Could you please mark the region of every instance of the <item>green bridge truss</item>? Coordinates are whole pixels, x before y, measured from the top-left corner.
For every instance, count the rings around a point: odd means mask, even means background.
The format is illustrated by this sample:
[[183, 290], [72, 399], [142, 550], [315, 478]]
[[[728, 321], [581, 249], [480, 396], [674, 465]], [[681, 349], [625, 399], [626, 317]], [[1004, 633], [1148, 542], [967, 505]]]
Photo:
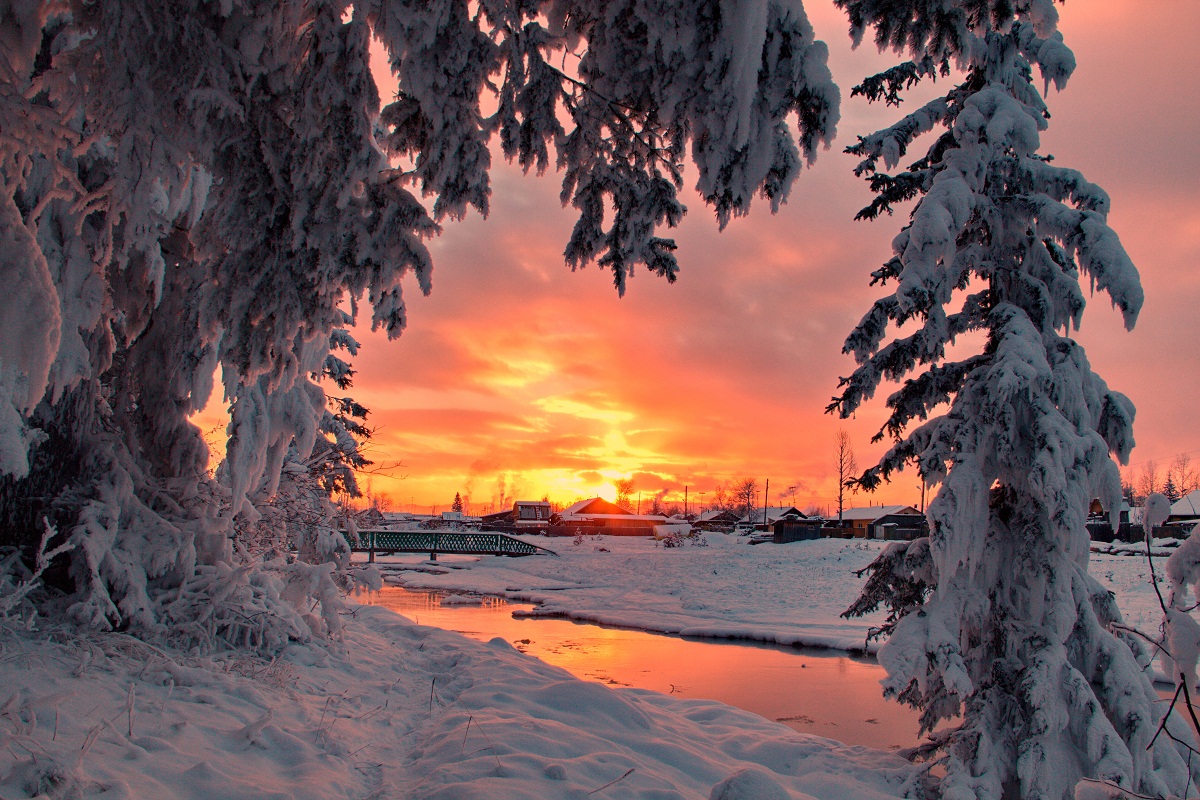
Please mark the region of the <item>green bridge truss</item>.
[[437, 554], [465, 554], [521, 556], [543, 553], [558, 555], [553, 551], [501, 533], [493, 533], [446, 531], [409, 531], [359, 530], [356, 541], [354, 535], [348, 532], [342, 532], [353, 550], [375, 553], [430, 553], [432, 559]]

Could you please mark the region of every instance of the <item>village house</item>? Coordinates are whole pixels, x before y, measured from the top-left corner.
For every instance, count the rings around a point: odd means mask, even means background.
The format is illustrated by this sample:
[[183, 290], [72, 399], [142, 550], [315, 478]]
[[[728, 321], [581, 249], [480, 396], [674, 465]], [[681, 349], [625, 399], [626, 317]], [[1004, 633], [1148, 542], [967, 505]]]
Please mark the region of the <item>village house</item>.
[[693, 522], [693, 526], [702, 530], [716, 530], [727, 531], [733, 529], [739, 519], [738, 514], [731, 510], [711, 509], [700, 514]]
[[551, 504], [547, 501], [533, 501], [519, 500], [514, 503], [512, 515], [512, 520], [516, 528], [543, 527], [549, 525], [553, 511]]
[[1186, 528], [1189, 534], [1195, 523], [1200, 522], [1200, 490], [1194, 490], [1172, 504], [1167, 524]]
[[1133, 507], [1123, 498], [1117, 512], [1118, 529], [1114, 530], [1112, 526], [1112, 517], [1104, 508], [1100, 499], [1094, 499], [1090, 505], [1086, 526], [1091, 540], [1106, 543], [1118, 540], [1127, 542], [1139, 539], [1144, 535], [1141, 524], [1143, 507]]
[[738, 524], [738, 529], [761, 530], [770, 530], [774, 524], [782, 520], [797, 520], [807, 518], [804, 514], [793, 506], [786, 506], [782, 507], [769, 507], [765, 509], [757, 509], [753, 512], [739, 519]]
[[[927, 533], [924, 515], [914, 507], [903, 505], [882, 505], [843, 509], [842, 516], [844, 527], [850, 530], [855, 538], [863, 538], [897, 540], [909, 540], [917, 538]], [[836, 517], [831, 517], [831, 524], [836, 524]]]
[[577, 502], [563, 511], [557, 517], [559, 524], [552, 533], [560, 533], [557, 529], [560, 525], [567, 529], [564, 533], [577, 529], [589, 533], [604, 533], [612, 535], [653, 535], [655, 526], [667, 524], [669, 519], [663, 515], [635, 514], [609, 501], [597, 497]]

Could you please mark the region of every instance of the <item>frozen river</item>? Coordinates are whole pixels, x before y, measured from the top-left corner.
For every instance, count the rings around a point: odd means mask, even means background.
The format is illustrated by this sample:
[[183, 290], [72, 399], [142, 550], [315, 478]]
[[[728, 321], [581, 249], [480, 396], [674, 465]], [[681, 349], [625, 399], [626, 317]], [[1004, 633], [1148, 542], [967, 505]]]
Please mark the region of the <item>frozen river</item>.
[[435, 593], [388, 587], [361, 602], [382, 605], [419, 623], [455, 631], [485, 642], [499, 636], [520, 650], [581, 677], [617, 687], [627, 686], [723, 702], [790, 726], [797, 731], [881, 749], [908, 747], [918, 743], [916, 712], [883, 698], [879, 684], [884, 672], [872, 659], [853, 657], [833, 651], [791, 648], [707, 639], [693, 639], [578, 623], [561, 619], [514, 617], [513, 612], [531, 607], [492, 597], [479, 598], [480, 604], [444, 603], [444, 596]]

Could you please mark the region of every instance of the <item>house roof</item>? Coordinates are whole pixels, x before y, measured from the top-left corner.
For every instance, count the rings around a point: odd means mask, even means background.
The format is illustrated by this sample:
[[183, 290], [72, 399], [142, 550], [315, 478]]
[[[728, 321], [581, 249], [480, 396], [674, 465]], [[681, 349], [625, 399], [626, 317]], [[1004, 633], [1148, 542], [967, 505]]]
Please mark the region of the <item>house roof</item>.
[[[806, 518], [805, 514], [792, 506], [784, 507], [767, 507], [766, 512], [767, 520], [771, 523], [787, 516], [791, 516], [802, 519]], [[751, 513], [741, 518], [741, 521], [754, 522], [761, 522], [763, 519], [763, 509], [758, 509]]]
[[[911, 506], [903, 505], [883, 505], [843, 509], [842, 520], [865, 521], [874, 521], [888, 515], [901, 514], [920, 515], [919, 511]], [[837, 514], [831, 514], [830, 519], [837, 519]]]
[[550, 507], [551, 505], [549, 501], [518, 500], [514, 502], [514, 507], [517, 505], [529, 506]]
[[1183, 497], [1171, 505], [1170, 513], [1170, 517], [1200, 518], [1200, 490], [1194, 490]]
[[738, 517], [735, 512], [727, 510], [717, 509], [712, 509], [699, 514], [698, 521], [704, 522], [720, 520], [736, 521]]
[[564, 518], [575, 516], [616, 515], [633, 513], [615, 504], [599, 497], [580, 501], [565, 509], [561, 513]]

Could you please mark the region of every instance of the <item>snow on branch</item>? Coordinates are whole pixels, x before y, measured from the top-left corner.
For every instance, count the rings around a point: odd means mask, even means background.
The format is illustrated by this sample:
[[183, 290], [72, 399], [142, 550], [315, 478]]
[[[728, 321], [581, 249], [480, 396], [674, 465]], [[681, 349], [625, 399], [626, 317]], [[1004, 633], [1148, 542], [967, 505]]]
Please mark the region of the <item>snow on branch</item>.
[[[1080, 324], [1085, 303], [1080, 275], [1108, 294], [1131, 328], [1144, 300], [1137, 272], [1107, 221], [1108, 196], [1077, 172], [1053, 166], [1038, 151], [1049, 114], [1033, 79], [1033, 66], [1061, 90], [1075, 65], [1056, 28], [1058, 14], [1050, 0], [935, 0], [840, 0], [857, 37], [872, 27], [877, 45], [912, 59], [866, 84], [871, 96], [895, 106], [903, 90], [929, 71], [963, 73], [946, 94], [851, 148], [877, 199], [858, 216], [874, 220], [895, 203], [915, 200], [910, 221], [894, 239], [891, 257], [872, 274], [872, 283], [891, 283], [894, 291], [876, 301], [844, 343], [857, 365], [827, 409], [844, 417], [854, 413], [886, 380], [902, 383], [886, 400], [890, 414], [880, 433], [894, 444], [857, 482], [869, 489], [914, 463], [923, 482], [939, 486], [927, 512], [931, 535], [922, 544], [894, 545], [873, 565], [862, 597], [847, 613], [889, 606], [880, 660], [888, 672], [884, 691], [919, 709], [924, 732], [944, 725], [922, 752], [939, 766], [941, 791], [947, 797], [1059, 797], [1111, 784], [1149, 797], [1180, 796], [1200, 772], [1190, 735], [1155, 706], [1156, 692], [1143, 673], [1143, 646], [1125, 631], [1112, 600], [1087, 572], [1089, 508], [1097, 498], [1110, 512], [1121, 503], [1120, 478], [1112, 457], [1127, 461], [1132, 444], [1133, 406], [1093, 373], [1081, 346], [1067, 335]], [[1199, 628], [1183, 610], [1164, 607], [1171, 647], [1179, 650], [1181, 672], [1194, 676]], [[878, 160], [891, 169], [923, 135], [934, 136], [923, 157], [899, 175], [880, 175]], [[946, 363], [947, 348], [965, 333], [978, 333], [978, 351]], [[1176, 598], [1191, 581], [1179, 567]]]

